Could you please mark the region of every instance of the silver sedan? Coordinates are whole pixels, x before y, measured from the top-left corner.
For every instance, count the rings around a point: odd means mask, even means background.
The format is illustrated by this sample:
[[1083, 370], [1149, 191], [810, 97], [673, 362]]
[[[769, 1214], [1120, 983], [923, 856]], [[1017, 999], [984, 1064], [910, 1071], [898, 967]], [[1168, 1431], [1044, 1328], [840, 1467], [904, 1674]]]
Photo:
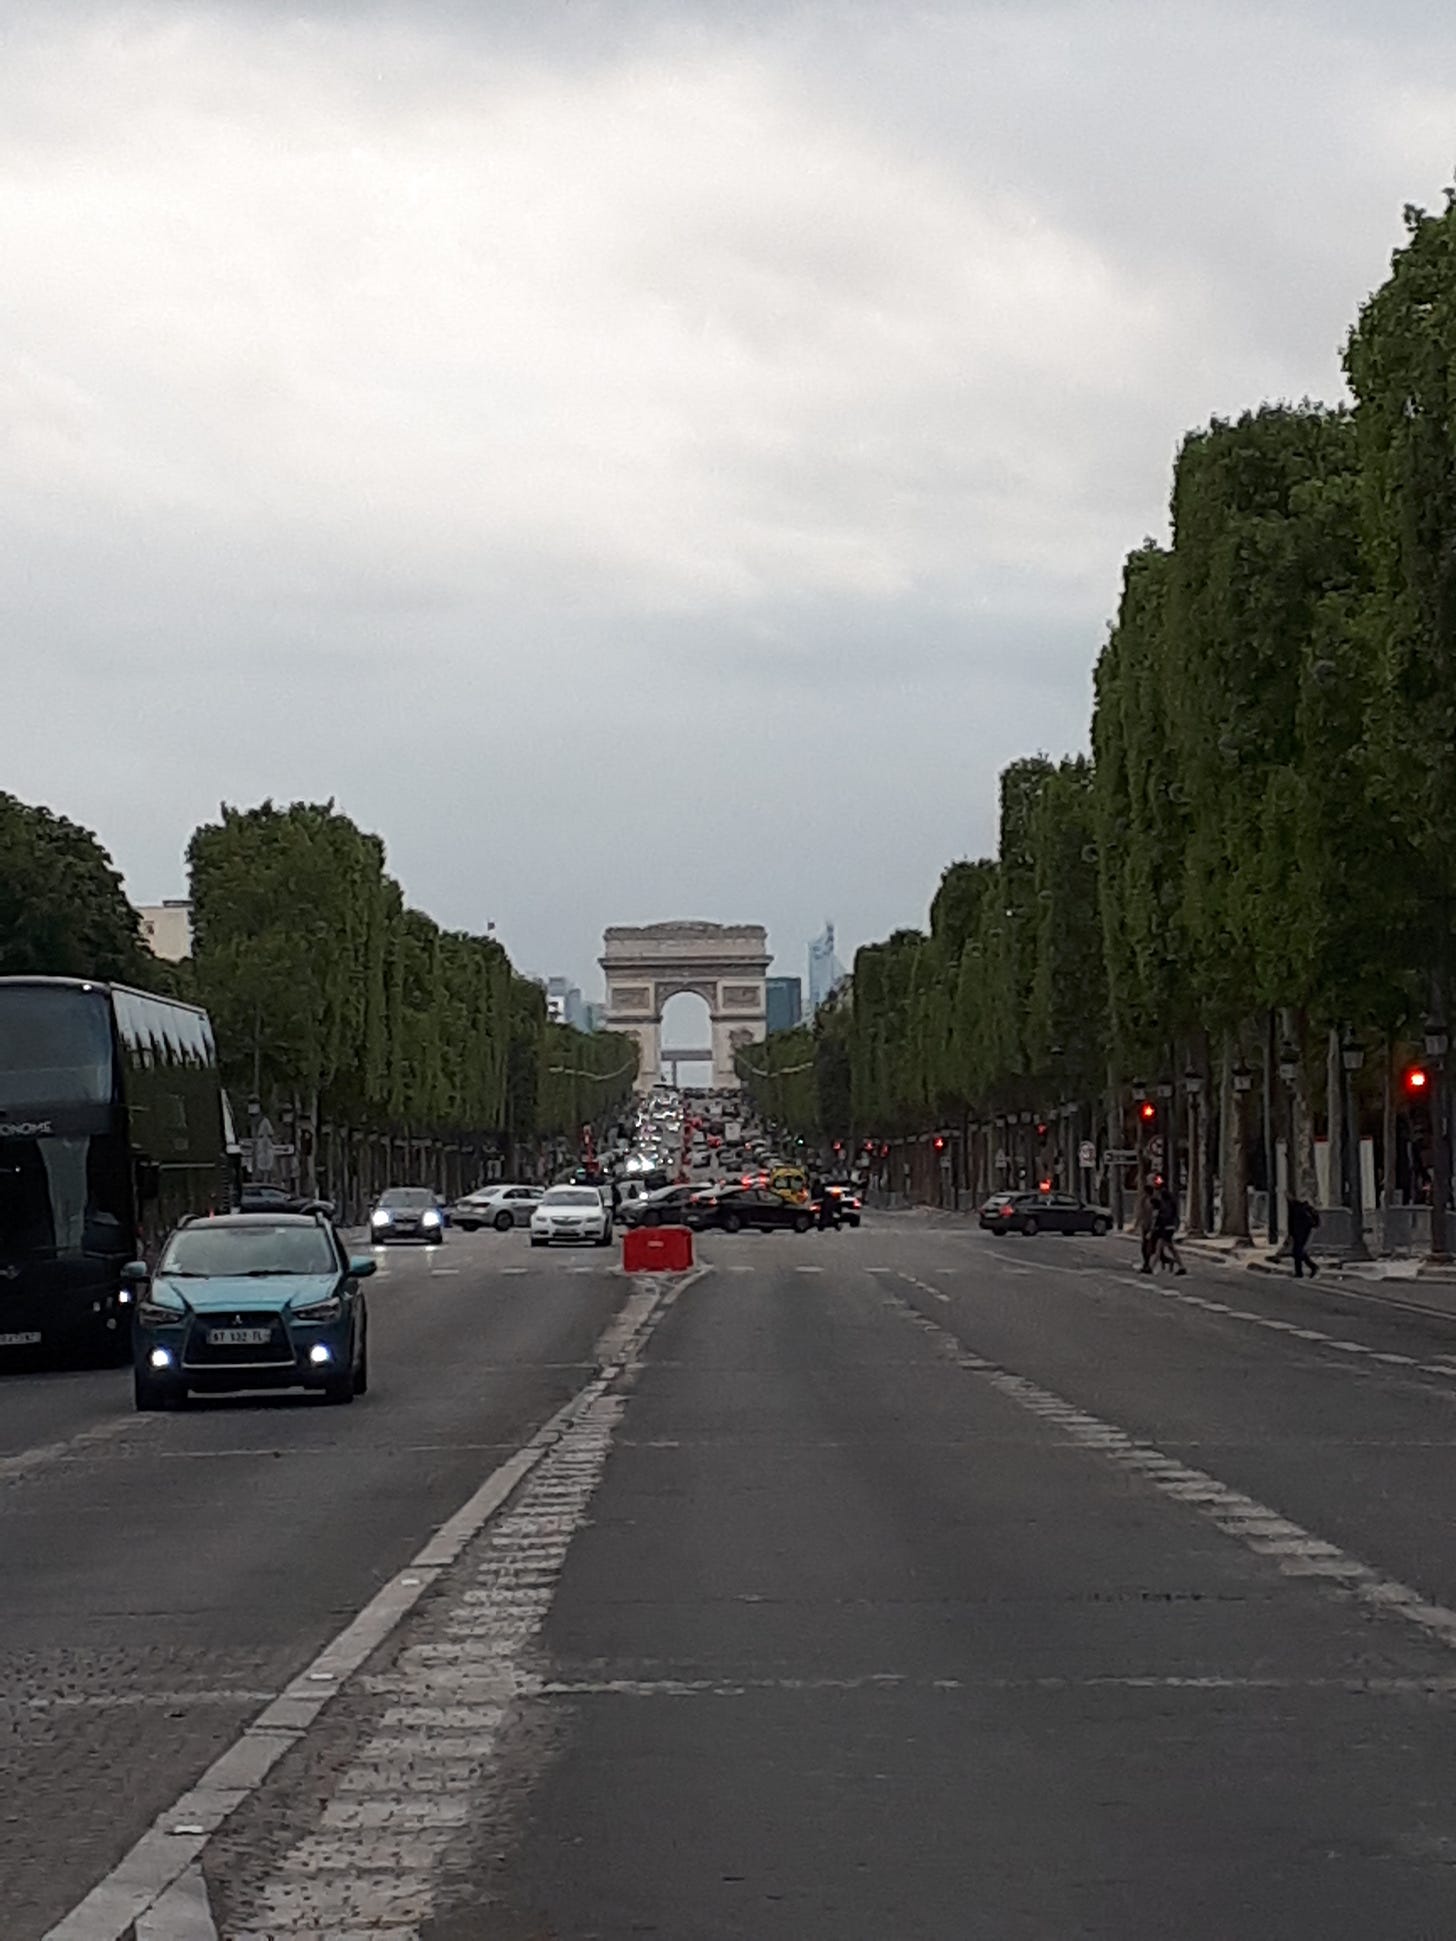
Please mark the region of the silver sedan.
[[451, 1224], [468, 1232], [485, 1226], [505, 1231], [518, 1226], [528, 1226], [533, 1212], [540, 1203], [544, 1189], [538, 1186], [502, 1183], [480, 1189], [465, 1196], [450, 1209]]

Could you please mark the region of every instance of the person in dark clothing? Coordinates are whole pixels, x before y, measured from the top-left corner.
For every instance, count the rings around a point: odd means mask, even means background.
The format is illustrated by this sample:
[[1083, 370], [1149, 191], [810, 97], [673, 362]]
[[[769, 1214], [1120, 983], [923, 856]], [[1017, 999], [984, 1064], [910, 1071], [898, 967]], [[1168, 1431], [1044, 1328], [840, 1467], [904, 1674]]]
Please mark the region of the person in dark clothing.
[[1144, 1188], [1139, 1205], [1139, 1220], [1141, 1255], [1140, 1272], [1150, 1274], [1153, 1270], [1153, 1262], [1157, 1244], [1156, 1232], [1157, 1216], [1156, 1193], [1149, 1182]]
[[1157, 1265], [1170, 1266], [1180, 1275], [1187, 1272], [1178, 1252], [1174, 1238], [1178, 1223], [1177, 1199], [1166, 1182], [1157, 1192], [1154, 1204], [1153, 1231]]
[[1319, 1224], [1319, 1216], [1314, 1207], [1306, 1201], [1291, 1195], [1287, 1202], [1287, 1220], [1294, 1275], [1301, 1279], [1306, 1268], [1311, 1278], [1315, 1276], [1318, 1270], [1308, 1251], [1311, 1236]]

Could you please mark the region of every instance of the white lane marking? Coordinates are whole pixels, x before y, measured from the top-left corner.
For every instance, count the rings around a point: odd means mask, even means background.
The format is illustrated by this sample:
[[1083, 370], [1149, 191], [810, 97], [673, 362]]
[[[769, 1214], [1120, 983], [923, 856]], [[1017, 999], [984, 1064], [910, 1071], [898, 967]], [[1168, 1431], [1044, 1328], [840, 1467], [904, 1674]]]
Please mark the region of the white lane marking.
[[803, 1274], [821, 1274], [824, 1270], [821, 1265], [816, 1265], [796, 1264], [794, 1271]]
[[801, 1692], [918, 1689], [937, 1692], [1135, 1690], [1165, 1690], [1194, 1692], [1257, 1691], [1284, 1692], [1327, 1691], [1376, 1695], [1456, 1695], [1456, 1676], [1403, 1676], [1355, 1678], [1318, 1677], [1305, 1679], [1232, 1675], [1100, 1674], [1079, 1677], [1051, 1674], [1041, 1676], [927, 1679], [892, 1673], [869, 1673], [857, 1676], [836, 1677], [701, 1679], [673, 1677], [645, 1678], [551, 1678], [529, 1685], [529, 1692], [546, 1696], [737, 1697], [760, 1692]]
[[635, 1361], [635, 1350], [665, 1305], [700, 1275], [664, 1277], [668, 1285], [656, 1286], [643, 1276], [601, 1336], [594, 1351], [599, 1372], [486, 1479], [413, 1558], [232, 1742], [191, 1788], [164, 1810], [114, 1868], [43, 1937], [43, 1941], [119, 1941], [201, 1856], [210, 1837], [241, 1803], [256, 1793], [279, 1760], [298, 1741], [339, 1688], [414, 1608], [426, 1591], [516, 1491], [520, 1484]]
[[199, 1868], [193, 1867], [183, 1874], [135, 1924], [136, 1941], [217, 1941], [217, 1929], [213, 1917], [205, 1880]]
[[503, 1275], [524, 1275], [529, 1271], [527, 1267], [523, 1265], [509, 1265], [501, 1268], [500, 1271]]
[[276, 1695], [274, 1690], [224, 1689], [184, 1691], [119, 1692], [84, 1694], [51, 1694], [14, 1698], [7, 1695], [6, 1703], [33, 1712], [162, 1708], [173, 1711], [196, 1707], [225, 1706], [257, 1706], [271, 1701]]
[[[417, 1932], [433, 1911], [441, 1860], [462, 1827], [491, 1820], [500, 1737], [514, 1698], [534, 1688], [526, 1660], [549, 1611], [570, 1545], [586, 1518], [628, 1403], [625, 1391], [603, 1385], [470, 1552], [471, 1574], [385, 1671], [364, 1681], [368, 1694], [391, 1701], [335, 1779], [318, 1819], [297, 1833], [263, 1880], [243, 1886], [238, 1935], [281, 1940], [356, 1932]], [[660, 1303], [623, 1344], [635, 1356], [666, 1303]]]
[[1273, 1509], [1084, 1410], [1058, 1394], [967, 1350], [957, 1337], [893, 1290], [885, 1289], [884, 1299], [933, 1338], [936, 1351], [971, 1373], [1024, 1410], [1057, 1428], [1068, 1440], [1140, 1475], [1162, 1493], [1184, 1503], [1256, 1554], [1268, 1557], [1284, 1575], [1322, 1580], [1334, 1593], [1400, 1618], [1452, 1650], [1456, 1650], [1456, 1612], [1397, 1580], [1387, 1577]]
[[126, 1414], [79, 1432], [74, 1436], [65, 1440], [37, 1446], [0, 1458], [0, 1482], [8, 1481], [54, 1462], [83, 1457], [99, 1446], [134, 1430], [144, 1419], [137, 1414]]
[[459, 1276], [462, 1270], [455, 1267], [433, 1267], [429, 1269], [430, 1277], [442, 1277]]
[[725, 1271], [736, 1274], [752, 1274], [756, 1272], [756, 1268], [752, 1264], [732, 1263], [726, 1266]]

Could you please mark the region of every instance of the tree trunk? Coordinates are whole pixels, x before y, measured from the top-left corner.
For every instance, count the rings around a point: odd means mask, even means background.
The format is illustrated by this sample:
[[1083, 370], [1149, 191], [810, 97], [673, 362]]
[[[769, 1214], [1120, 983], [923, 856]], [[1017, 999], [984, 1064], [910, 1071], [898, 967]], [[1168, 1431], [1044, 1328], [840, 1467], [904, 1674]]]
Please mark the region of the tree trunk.
[[1397, 1049], [1395, 1038], [1392, 1034], [1387, 1036], [1382, 1106], [1381, 1169], [1379, 1204], [1382, 1215], [1379, 1228], [1379, 1243], [1382, 1251], [1389, 1251], [1387, 1228], [1391, 1223], [1384, 1217], [1396, 1206], [1396, 1144], [1397, 1138], [1396, 1073], [1395, 1068]]
[[1236, 1047], [1232, 1032], [1224, 1032], [1220, 1062], [1220, 1167], [1221, 1188], [1220, 1235], [1246, 1241], [1249, 1237], [1247, 1190], [1247, 1157], [1245, 1139], [1243, 1096], [1235, 1091], [1233, 1079]]
[[1328, 1204], [1334, 1208], [1348, 1205], [1345, 1182], [1343, 1109], [1344, 1081], [1340, 1034], [1338, 1028], [1330, 1028], [1327, 1045], [1326, 1111], [1328, 1163]]

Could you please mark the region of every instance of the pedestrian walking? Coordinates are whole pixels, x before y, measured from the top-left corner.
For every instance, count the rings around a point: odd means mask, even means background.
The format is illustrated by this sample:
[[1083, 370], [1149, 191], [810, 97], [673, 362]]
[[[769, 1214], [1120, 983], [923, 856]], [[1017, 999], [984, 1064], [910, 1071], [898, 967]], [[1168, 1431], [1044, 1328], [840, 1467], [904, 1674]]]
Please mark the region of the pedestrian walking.
[[1176, 1248], [1175, 1238], [1178, 1222], [1178, 1209], [1176, 1197], [1166, 1182], [1157, 1192], [1154, 1202], [1154, 1242], [1158, 1266], [1170, 1267], [1179, 1275], [1187, 1271]]
[[1156, 1243], [1157, 1203], [1155, 1191], [1150, 1181], [1144, 1184], [1139, 1205], [1139, 1223], [1141, 1254], [1140, 1273], [1152, 1274]]
[[1290, 1194], [1287, 1201], [1287, 1223], [1295, 1278], [1302, 1278], [1305, 1271], [1313, 1278], [1318, 1270], [1308, 1251], [1313, 1231], [1320, 1225], [1318, 1211], [1307, 1201]]

